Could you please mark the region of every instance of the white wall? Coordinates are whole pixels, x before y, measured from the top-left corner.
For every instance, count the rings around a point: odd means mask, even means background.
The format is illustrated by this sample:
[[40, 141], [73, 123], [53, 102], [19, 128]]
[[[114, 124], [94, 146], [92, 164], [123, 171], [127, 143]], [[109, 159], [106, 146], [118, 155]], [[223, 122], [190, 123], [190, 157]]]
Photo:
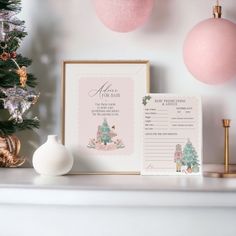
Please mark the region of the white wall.
[[[203, 137], [204, 147], [204, 162], [223, 162], [223, 130], [221, 122], [222, 118], [232, 118], [231, 139], [231, 152], [232, 160], [236, 163], [236, 111], [235, 107], [236, 93], [236, 80], [222, 86], [209, 86], [195, 80], [187, 70], [182, 60], [182, 47], [184, 39], [187, 33], [195, 24], [204, 19], [211, 17], [211, 8], [215, 1], [197, 0], [155, 0], [155, 7], [149, 22], [143, 27], [133, 32], [124, 34], [111, 31], [104, 26], [96, 16], [92, 4], [92, 0], [23, 0], [23, 10], [20, 17], [25, 20], [29, 35], [24, 41], [22, 47], [23, 53], [34, 60], [31, 70], [39, 78], [41, 95], [40, 101], [33, 111], [41, 118], [41, 128], [37, 133], [27, 132], [20, 133], [25, 141], [23, 145], [23, 153], [31, 159], [32, 152], [37, 146], [45, 141], [47, 134], [60, 134], [60, 96], [61, 62], [67, 59], [148, 59], [151, 63], [152, 91], [166, 93], [189, 93], [202, 95], [203, 100], [204, 124]], [[224, 8], [224, 17], [236, 22], [236, 5], [235, 0], [222, 1]]]

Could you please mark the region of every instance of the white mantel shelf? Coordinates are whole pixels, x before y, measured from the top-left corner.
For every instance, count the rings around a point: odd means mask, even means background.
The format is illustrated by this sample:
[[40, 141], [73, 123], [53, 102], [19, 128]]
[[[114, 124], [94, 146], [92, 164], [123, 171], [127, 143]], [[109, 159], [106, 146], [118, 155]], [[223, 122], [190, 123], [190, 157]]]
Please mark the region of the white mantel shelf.
[[195, 176], [188, 177], [186, 176], [145, 176], [131, 175], [127, 176], [121, 175], [108, 176], [104, 175], [72, 175], [57, 177], [43, 177], [36, 174], [33, 169], [27, 168], [19, 168], [17, 169], [0, 169], [0, 204], [44, 205], [86, 206], [117, 207], [216, 207], [236, 207], [236, 179], [218, 179]]

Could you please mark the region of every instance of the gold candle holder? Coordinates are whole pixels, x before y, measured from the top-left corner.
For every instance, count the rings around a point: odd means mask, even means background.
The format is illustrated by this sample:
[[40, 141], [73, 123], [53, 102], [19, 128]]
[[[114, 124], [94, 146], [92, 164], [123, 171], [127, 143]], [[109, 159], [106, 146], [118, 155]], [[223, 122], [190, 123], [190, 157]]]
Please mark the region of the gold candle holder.
[[230, 163], [229, 152], [229, 134], [230, 122], [232, 122], [228, 119], [223, 119], [224, 135], [224, 167], [222, 170], [216, 171], [210, 171], [204, 172], [204, 176], [208, 177], [223, 178], [236, 178], [236, 171], [230, 170], [230, 166], [229, 161]]

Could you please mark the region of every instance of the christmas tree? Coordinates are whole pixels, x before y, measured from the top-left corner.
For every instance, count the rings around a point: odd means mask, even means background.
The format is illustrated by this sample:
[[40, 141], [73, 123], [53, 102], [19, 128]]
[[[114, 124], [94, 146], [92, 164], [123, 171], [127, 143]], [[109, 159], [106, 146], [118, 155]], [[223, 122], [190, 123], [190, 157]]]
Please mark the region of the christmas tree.
[[[27, 34], [24, 27], [24, 21], [19, 20], [15, 15], [21, 11], [21, 0], [0, 0], [0, 110], [1, 108], [0, 117], [0, 136], [10, 135], [18, 131], [27, 129], [38, 128], [39, 126], [39, 122], [37, 118], [29, 119], [22, 118], [22, 115], [29, 109], [31, 105], [35, 103], [38, 97], [38, 94], [28, 88], [37, 86], [35, 77], [31, 73], [27, 73], [27, 67], [31, 65], [31, 60], [23, 56], [19, 53], [16, 52], [20, 46], [20, 43]], [[8, 113], [4, 112], [3, 109], [7, 110]]]
[[190, 140], [189, 139], [185, 146], [183, 152], [182, 164], [185, 166], [187, 166], [187, 169], [192, 170], [193, 167], [195, 167], [195, 168], [199, 166], [198, 157], [198, 155]]
[[115, 126], [114, 124], [111, 128], [109, 125], [106, 118], [105, 117], [101, 126], [100, 124], [97, 128], [97, 133], [96, 138], [91, 138], [87, 146], [89, 148], [93, 148], [99, 150], [107, 151], [108, 150], [110, 151], [122, 148], [126, 147], [125, 146], [122, 141], [122, 140], [118, 138], [115, 139], [113, 138], [117, 136], [117, 133], [115, 131]]
[[17, 51], [23, 38], [27, 35], [24, 26], [24, 21], [19, 20], [15, 15], [21, 11], [21, 0], [0, 0], [0, 110], [0, 136], [2, 137], [13, 134], [21, 130], [37, 128], [39, 127], [39, 122], [37, 118], [24, 118], [23, 115], [37, 100], [39, 95], [31, 89], [37, 85], [36, 80], [33, 74], [27, 72], [27, 67], [31, 65], [31, 60], [23, 56]]
[[110, 133], [111, 130], [108, 124], [106, 119], [105, 118], [101, 127], [100, 125], [100, 130], [101, 134], [100, 138], [102, 143], [104, 143], [104, 145], [106, 145], [111, 142], [111, 138]]

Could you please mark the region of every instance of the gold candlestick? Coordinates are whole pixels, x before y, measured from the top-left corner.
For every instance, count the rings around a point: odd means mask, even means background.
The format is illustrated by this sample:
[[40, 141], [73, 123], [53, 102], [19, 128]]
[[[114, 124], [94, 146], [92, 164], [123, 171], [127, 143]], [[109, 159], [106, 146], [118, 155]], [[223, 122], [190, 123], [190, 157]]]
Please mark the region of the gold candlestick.
[[227, 173], [229, 172], [229, 132], [230, 124], [230, 120], [226, 119], [221, 120], [223, 121], [223, 126], [225, 130], [225, 135], [224, 142], [225, 140], [224, 149], [224, 172]]
[[204, 172], [204, 176], [208, 177], [225, 178], [235, 178], [236, 176], [236, 172], [231, 170], [230, 171], [230, 166], [229, 161], [230, 163], [229, 156], [229, 134], [230, 122], [232, 122], [228, 119], [223, 119], [224, 135], [224, 166], [223, 170], [210, 172]]

